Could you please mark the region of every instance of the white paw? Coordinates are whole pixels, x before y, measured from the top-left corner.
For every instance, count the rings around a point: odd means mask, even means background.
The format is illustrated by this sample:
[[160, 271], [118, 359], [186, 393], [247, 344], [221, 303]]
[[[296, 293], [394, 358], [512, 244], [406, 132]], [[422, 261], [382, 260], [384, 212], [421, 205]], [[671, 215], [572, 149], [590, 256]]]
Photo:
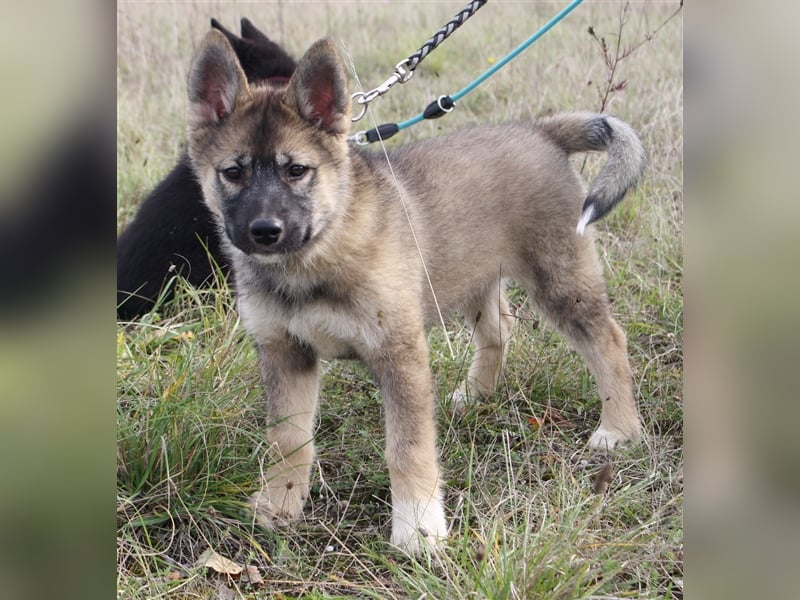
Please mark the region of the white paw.
[[452, 409], [455, 414], [462, 415], [466, 409], [469, 403], [469, 396], [464, 386], [461, 387], [453, 392], [452, 399]]
[[309, 484], [297, 483], [284, 476], [275, 477], [259, 491], [252, 495], [249, 502], [254, 511], [257, 521], [266, 528], [271, 528], [278, 524], [283, 524], [299, 516], [302, 512], [303, 506], [309, 493]]
[[476, 390], [476, 386], [470, 386], [467, 381], [464, 381], [459, 388], [452, 393], [452, 410], [455, 415], [464, 416], [468, 409], [472, 409], [479, 405], [480, 401], [488, 395]]
[[424, 504], [420, 501], [400, 501], [393, 504], [391, 544], [411, 554], [418, 554], [425, 548], [433, 549], [447, 538], [447, 524], [441, 499], [435, 498]]
[[629, 441], [635, 441], [641, 438], [641, 431], [639, 427], [631, 431], [627, 432], [617, 429], [609, 429], [601, 424], [598, 428], [592, 435], [587, 445], [592, 449], [607, 450], [613, 450], [617, 444]]

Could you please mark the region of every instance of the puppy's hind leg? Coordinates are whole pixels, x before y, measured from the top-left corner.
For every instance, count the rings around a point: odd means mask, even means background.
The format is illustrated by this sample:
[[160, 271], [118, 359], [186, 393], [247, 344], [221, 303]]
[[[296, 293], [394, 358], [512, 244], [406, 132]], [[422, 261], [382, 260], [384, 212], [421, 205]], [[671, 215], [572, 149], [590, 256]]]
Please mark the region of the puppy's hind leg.
[[473, 332], [474, 355], [466, 378], [461, 386], [454, 394], [454, 410], [463, 410], [468, 400], [473, 399], [480, 395], [487, 396], [495, 391], [514, 323], [501, 282], [490, 287], [488, 292], [467, 305], [464, 311], [464, 317]]
[[596, 333], [590, 338], [581, 339], [581, 333], [571, 335], [572, 343], [585, 359], [589, 368], [595, 375], [602, 403], [600, 424], [590, 438], [587, 445], [596, 449], [612, 449], [620, 442], [639, 440], [642, 434], [642, 427], [635, 400], [633, 396], [632, 379], [627, 353], [625, 334], [617, 323], [609, 314], [596, 320], [592, 326]]
[[533, 270], [535, 274], [528, 286], [530, 293], [544, 314], [565, 336], [582, 356], [595, 377], [602, 402], [600, 424], [589, 440], [589, 447], [600, 449], [611, 449], [621, 442], [640, 439], [642, 432], [641, 421], [633, 394], [632, 379], [624, 332], [612, 317], [601, 268], [591, 239], [580, 238], [572, 248], [575, 252], [571, 257], [566, 253], [550, 257], [551, 263], [537, 262]]

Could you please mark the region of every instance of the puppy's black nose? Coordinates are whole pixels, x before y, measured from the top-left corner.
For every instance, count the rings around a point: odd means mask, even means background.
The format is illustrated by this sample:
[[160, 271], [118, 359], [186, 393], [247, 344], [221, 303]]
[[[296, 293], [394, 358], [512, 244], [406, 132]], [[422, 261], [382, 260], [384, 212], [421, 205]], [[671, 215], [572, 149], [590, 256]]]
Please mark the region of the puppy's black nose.
[[276, 219], [256, 219], [250, 225], [250, 236], [255, 243], [263, 245], [270, 245], [276, 243], [281, 237], [283, 230], [283, 226], [282, 222]]

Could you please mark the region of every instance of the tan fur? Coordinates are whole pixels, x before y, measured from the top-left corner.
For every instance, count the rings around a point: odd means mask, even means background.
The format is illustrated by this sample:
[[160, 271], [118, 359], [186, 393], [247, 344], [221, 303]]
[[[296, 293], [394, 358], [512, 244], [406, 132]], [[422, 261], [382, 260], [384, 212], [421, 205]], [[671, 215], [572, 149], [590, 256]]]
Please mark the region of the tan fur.
[[[591, 229], [581, 235], [575, 230], [585, 197], [584, 184], [568, 163], [569, 152], [611, 147], [609, 163], [602, 173], [603, 188], [622, 193], [639, 177], [644, 158], [635, 135], [622, 121], [598, 115], [564, 114], [534, 122], [470, 129], [398, 149], [389, 155], [398, 183], [381, 155], [357, 152], [347, 143], [341, 108], [348, 100], [342, 67], [330, 42], [320, 41], [302, 59], [286, 91], [252, 89], [234, 72], [223, 96], [236, 98], [220, 124], [203, 117], [209, 110], [201, 99], [191, 107], [190, 154], [209, 206], [229, 233], [237, 227], [229, 214], [245, 198], [265, 215], [286, 220], [287, 231], [297, 221], [309, 239], [286, 253], [266, 246], [250, 253], [230, 243], [241, 319], [257, 343], [271, 424], [267, 434], [271, 452], [262, 490], [252, 501], [263, 522], [299, 515], [306, 496], [313, 454], [312, 429], [318, 401], [318, 359], [342, 357], [359, 358], [369, 367], [382, 391], [386, 417], [386, 455], [393, 495], [393, 543], [411, 551], [447, 536], [436, 447], [435, 399], [425, 332], [440, 319], [422, 264], [426, 265], [437, 302], [446, 316], [460, 310], [474, 330], [475, 356], [458, 400], [494, 391], [513, 324], [503, 289], [506, 278], [520, 281], [547, 318], [583, 356], [597, 381], [602, 400], [601, 422], [589, 445], [605, 449], [642, 434], [632, 390], [624, 333], [612, 318]], [[243, 156], [254, 163], [246, 183], [226, 181], [220, 171]], [[199, 50], [198, 57], [226, 50], [226, 42], [211, 33]], [[202, 78], [193, 69], [189, 99], [203, 98]], [[310, 166], [309, 175], [294, 179], [285, 175], [290, 163]], [[263, 210], [250, 191], [262, 182]], [[310, 212], [289, 217], [308, 203]]]

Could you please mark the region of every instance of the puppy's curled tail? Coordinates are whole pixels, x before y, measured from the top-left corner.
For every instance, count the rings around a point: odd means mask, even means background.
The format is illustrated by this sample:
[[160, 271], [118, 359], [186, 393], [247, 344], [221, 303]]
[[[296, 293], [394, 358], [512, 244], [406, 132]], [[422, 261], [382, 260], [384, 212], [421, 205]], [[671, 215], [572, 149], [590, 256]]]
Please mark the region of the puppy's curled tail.
[[642, 177], [646, 162], [646, 153], [636, 132], [626, 123], [610, 115], [587, 113], [562, 113], [540, 120], [536, 125], [567, 153], [593, 151], [607, 151], [608, 159], [590, 185], [577, 226], [577, 233], [582, 235], [586, 227], [606, 215]]

